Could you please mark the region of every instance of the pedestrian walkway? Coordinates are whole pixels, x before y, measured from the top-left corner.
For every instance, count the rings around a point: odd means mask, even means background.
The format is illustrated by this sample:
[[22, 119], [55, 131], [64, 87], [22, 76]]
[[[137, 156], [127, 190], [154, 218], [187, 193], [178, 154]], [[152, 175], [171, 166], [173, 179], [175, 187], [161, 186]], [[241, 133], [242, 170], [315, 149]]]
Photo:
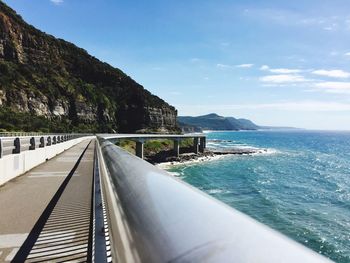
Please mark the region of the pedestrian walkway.
[[47, 162], [33, 169], [24, 175], [17, 178], [0, 187], [0, 262], [7, 262], [12, 261], [16, 262], [75, 261], [89, 261], [89, 246], [91, 242], [92, 205], [93, 167], [95, 141], [86, 140], [59, 155]]

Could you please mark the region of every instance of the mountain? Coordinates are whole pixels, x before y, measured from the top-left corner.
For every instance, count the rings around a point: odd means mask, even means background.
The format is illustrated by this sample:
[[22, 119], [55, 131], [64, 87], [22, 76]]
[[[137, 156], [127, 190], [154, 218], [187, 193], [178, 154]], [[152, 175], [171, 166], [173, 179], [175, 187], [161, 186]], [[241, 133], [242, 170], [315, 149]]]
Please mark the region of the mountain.
[[251, 121], [247, 119], [242, 119], [244, 118], [237, 119], [233, 117], [227, 117], [227, 118], [233, 127], [238, 129], [239, 130], [256, 130], [260, 128], [259, 126], [255, 124]]
[[194, 117], [190, 116], [178, 116], [177, 120], [180, 126], [184, 132], [186, 127], [191, 126], [198, 129], [207, 130], [255, 130], [259, 129], [259, 126], [255, 124], [251, 121], [246, 119], [238, 119], [231, 117], [226, 117], [220, 116], [214, 113], [209, 114], [201, 116]]
[[130, 132], [150, 130], [155, 131], [175, 131], [177, 112], [175, 108], [158, 97], [153, 95], [130, 77], [120, 70], [100, 61], [72, 43], [54, 37], [38, 30], [25, 22], [16, 12], [0, 1], [0, 130], [11, 130], [65, 132], [73, 131], [104, 132]]
[[203, 132], [202, 128], [198, 126], [187, 124], [183, 123], [178, 121], [178, 126], [182, 129], [180, 130], [184, 133], [196, 133], [201, 132], [199, 133]]

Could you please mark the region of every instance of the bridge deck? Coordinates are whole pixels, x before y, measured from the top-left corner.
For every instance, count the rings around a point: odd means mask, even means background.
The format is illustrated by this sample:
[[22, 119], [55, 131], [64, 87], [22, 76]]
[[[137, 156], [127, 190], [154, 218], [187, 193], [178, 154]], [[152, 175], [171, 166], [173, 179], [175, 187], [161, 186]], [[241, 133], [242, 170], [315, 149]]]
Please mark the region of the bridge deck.
[[9, 182], [0, 188], [0, 263], [9, 261], [22, 262], [27, 258], [27, 262], [47, 261], [51, 260], [58, 261], [86, 261], [90, 236], [92, 187], [93, 177], [93, 163], [95, 142], [86, 140], [16, 179]]

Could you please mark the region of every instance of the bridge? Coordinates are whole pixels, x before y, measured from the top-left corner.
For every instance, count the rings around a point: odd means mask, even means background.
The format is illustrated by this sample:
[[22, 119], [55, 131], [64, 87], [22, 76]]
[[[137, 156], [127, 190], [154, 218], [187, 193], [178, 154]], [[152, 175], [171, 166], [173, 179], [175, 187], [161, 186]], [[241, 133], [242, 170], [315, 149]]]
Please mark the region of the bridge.
[[[330, 262], [329, 260], [232, 208], [214, 199], [143, 160], [143, 144], [146, 140], [159, 139], [169, 139], [174, 141], [174, 155], [180, 154], [179, 143], [182, 139], [193, 138], [193, 152], [204, 151], [206, 138], [201, 134], [188, 135], [90, 134], [2, 134], [0, 140], [0, 262], [172, 262]], [[115, 140], [128, 139], [137, 141], [137, 157], [114, 145]]]

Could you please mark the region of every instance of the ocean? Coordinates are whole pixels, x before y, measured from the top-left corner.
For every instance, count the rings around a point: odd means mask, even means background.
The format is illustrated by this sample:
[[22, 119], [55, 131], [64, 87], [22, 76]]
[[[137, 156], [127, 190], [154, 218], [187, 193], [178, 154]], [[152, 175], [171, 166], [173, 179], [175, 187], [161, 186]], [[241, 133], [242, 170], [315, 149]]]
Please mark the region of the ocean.
[[223, 156], [210, 161], [188, 163], [167, 167], [169, 171], [183, 180], [238, 210], [242, 211], [259, 221], [283, 233], [293, 239], [337, 262], [350, 262], [350, 132], [307, 131], [301, 130], [291, 131], [255, 131], [233, 132], [207, 132], [207, 149], [219, 149], [232, 147], [266, 149], [266, 152], [249, 155], [235, 155]]

